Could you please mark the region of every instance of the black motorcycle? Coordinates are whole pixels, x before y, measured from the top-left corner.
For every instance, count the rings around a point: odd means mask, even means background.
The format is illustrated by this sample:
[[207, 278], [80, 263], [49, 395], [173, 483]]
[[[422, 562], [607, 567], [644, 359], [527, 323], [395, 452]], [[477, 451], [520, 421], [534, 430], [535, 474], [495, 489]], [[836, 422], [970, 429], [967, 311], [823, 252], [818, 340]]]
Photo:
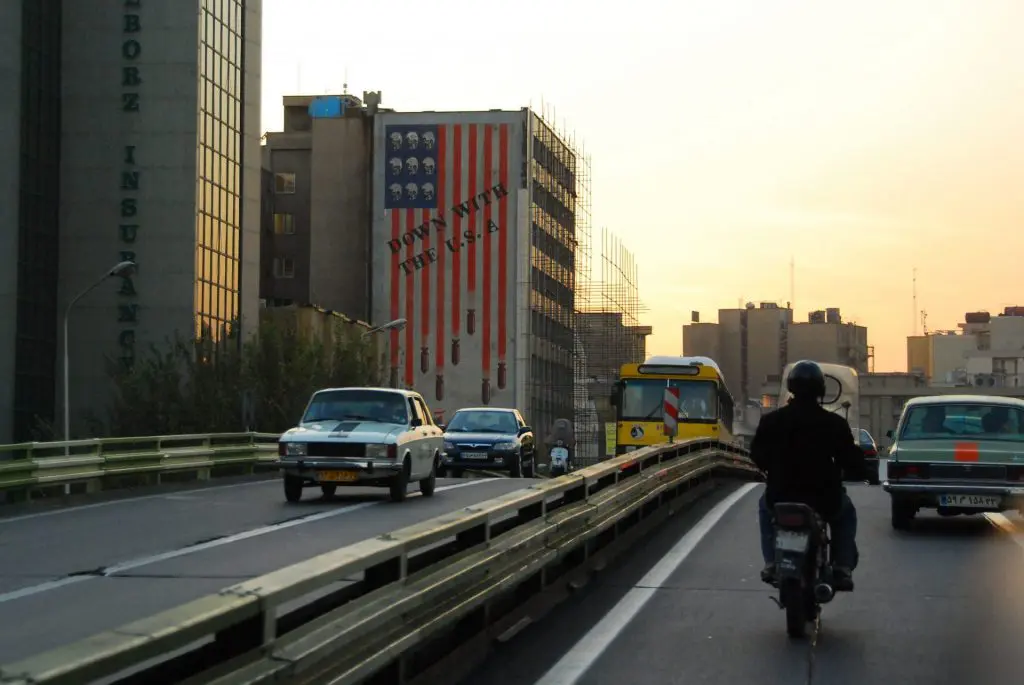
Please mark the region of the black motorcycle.
[[787, 632], [790, 637], [801, 638], [806, 635], [808, 622], [816, 622], [820, 619], [821, 605], [829, 603], [836, 593], [831, 564], [831, 547], [827, 523], [810, 507], [801, 503], [777, 503], [774, 507], [776, 573], [772, 583], [779, 591], [779, 599], [772, 598], [780, 608], [786, 611]]

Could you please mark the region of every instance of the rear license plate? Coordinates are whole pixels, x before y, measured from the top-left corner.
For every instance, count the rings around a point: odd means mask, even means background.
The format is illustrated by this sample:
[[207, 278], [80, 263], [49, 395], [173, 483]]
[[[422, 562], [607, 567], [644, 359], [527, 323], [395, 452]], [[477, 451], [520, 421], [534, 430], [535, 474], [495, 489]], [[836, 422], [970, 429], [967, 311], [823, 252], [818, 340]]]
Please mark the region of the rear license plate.
[[318, 480], [330, 482], [355, 482], [358, 478], [358, 473], [355, 471], [319, 471], [317, 474]]
[[479, 460], [484, 460], [488, 459], [488, 454], [485, 452], [467, 452], [460, 455], [466, 459]]
[[776, 549], [783, 551], [802, 552], [807, 549], [809, 539], [809, 535], [806, 533], [790, 531], [778, 531], [776, 535]]
[[946, 507], [988, 508], [995, 508], [1001, 506], [1001, 499], [999, 496], [977, 495], [941, 495], [939, 498], [939, 505]]

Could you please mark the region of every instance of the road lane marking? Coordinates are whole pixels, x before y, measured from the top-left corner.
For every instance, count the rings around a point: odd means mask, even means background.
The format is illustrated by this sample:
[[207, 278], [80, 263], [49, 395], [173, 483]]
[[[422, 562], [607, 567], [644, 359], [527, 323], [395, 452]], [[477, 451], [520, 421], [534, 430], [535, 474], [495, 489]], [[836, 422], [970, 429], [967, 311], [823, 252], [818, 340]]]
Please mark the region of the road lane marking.
[[1023, 551], [1024, 549], [1024, 537], [1014, 522], [1005, 515], [1001, 513], [985, 513], [984, 516], [993, 526], [1007, 534]]
[[[70, 585], [102, 577], [110, 577], [120, 573], [171, 559], [189, 555], [298, 526], [331, 518], [385, 503], [385, 500], [359, 503], [245, 531], [206, 542], [118, 563], [103, 567], [94, 574], [73, 575], [55, 579], [39, 584], [0, 594], [0, 604], [50, 591]], [[438, 487], [435, 491], [440, 492], [491, 483], [499, 479], [468, 480], [460, 483]], [[423, 496], [418, 492], [410, 492], [408, 497]]]
[[122, 498], [98, 503], [68, 506], [46, 511], [0, 518], [0, 525], [28, 520], [81, 512], [87, 510], [103, 508], [116, 505], [159, 499], [166, 499], [187, 494], [194, 494], [271, 484], [279, 485], [279, 478], [268, 478], [249, 482], [191, 488], [156, 494]]
[[696, 547], [712, 530], [732, 507], [759, 484], [749, 483], [742, 486], [719, 503], [679, 540], [625, 596], [539, 680], [534, 685], [574, 685], [593, 665], [669, 578], [686, 560]]

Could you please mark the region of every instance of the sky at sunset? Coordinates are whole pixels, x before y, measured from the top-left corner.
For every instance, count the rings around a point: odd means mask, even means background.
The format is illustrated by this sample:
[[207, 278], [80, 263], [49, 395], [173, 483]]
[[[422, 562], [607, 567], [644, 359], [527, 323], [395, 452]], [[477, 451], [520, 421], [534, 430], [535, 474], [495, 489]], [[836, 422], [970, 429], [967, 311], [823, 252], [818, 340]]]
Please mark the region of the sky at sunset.
[[868, 326], [878, 371], [905, 371], [905, 337], [913, 332], [912, 269], [917, 267], [918, 310], [927, 309], [929, 328], [954, 328], [966, 311], [1024, 304], [1024, 49], [1022, 0], [726, 0], [599, 3], [592, 0], [519, 0], [514, 3], [315, 0], [264, 0], [262, 129], [281, 130], [281, 97], [286, 94], [340, 92], [347, 72], [350, 91], [382, 90], [384, 106], [400, 110], [513, 109], [543, 101], [556, 105], [558, 120], [583, 140], [592, 159], [594, 223], [617, 232], [637, 259], [651, 353], [681, 354], [681, 327], [697, 309], [705, 322], [740, 300], [789, 300], [791, 257], [795, 260], [795, 310], [799, 321], [812, 309], [840, 307], [845, 318]]

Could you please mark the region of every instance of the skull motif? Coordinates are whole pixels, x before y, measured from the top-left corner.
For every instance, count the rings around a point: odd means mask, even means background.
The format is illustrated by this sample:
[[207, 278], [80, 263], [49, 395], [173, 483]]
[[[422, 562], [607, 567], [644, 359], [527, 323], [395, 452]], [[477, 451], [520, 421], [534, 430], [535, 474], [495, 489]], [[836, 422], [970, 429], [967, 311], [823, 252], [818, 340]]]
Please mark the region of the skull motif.
[[415, 132], [410, 132], [406, 134], [406, 141], [407, 145], [410, 150], [414, 150], [418, 148], [419, 142], [419, 135]]
[[392, 183], [389, 187], [390, 194], [392, 201], [398, 201], [402, 199], [402, 186], [397, 183]]
[[436, 172], [436, 165], [435, 160], [431, 157], [426, 157], [423, 161], [423, 170], [425, 174], [431, 175]]
[[407, 170], [410, 175], [416, 175], [419, 170], [419, 161], [414, 157], [410, 157], [406, 159], [405, 165]]
[[392, 175], [398, 175], [402, 172], [403, 168], [403, 163], [401, 159], [397, 157], [392, 157], [389, 161], [390, 170]]
[[422, 140], [425, 150], [432, 150], [435, 148], [436, 142], [435, 134], [430, 131], [423, 133]]
[[435, 193], [435, 189], [433, 183], [427, 183], [422, 186], [422, 191], [423, 199], [429, 201], [434, 199]]
[[408, 183], [405, 188], [408, 200], [415, 200], [418, 195], [418, 188], [417, 184], [413, 183]]
[[401, 149], [403, 140], [402, 134], [398, 132], [392, 132], [389, 137], [391, 145], [392, 150], [397, 150]]

